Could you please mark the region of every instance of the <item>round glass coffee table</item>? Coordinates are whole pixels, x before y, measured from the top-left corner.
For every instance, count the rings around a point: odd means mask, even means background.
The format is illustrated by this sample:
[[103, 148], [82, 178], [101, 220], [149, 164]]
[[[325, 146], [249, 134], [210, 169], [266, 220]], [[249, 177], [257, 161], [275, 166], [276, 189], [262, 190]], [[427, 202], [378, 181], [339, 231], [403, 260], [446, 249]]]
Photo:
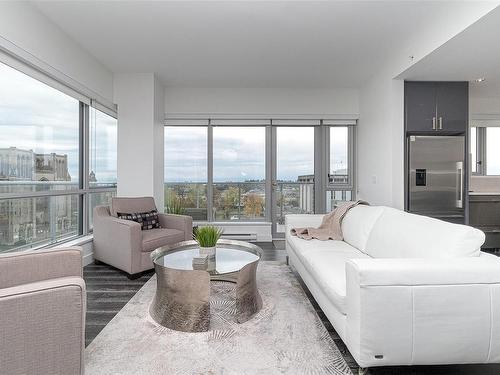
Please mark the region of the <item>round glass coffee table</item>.
[[193, 259], [200, 256], [200, 250], [198, 244], [194, 241], [186, 241], [156, 249], [151, 254], [157, 278], [157, 290], [149, 310], [152, 318], [161, 325], [176, 330], [188, 332], [197, 332], [208, 331], [210, 323], [210, 281], [215, 280], [232, 282], [236, 283], [235, 293], [238, 323], [242, 323], [248, 320], [262, 308], [262, 300], [257, 288], [256, 275], [258, 263], [262, 255], [262, 250], [257, 246], [243, 241], [227, 240], [218, 240], [215, 257], [208, 258], [207, 265], [193, 267]]

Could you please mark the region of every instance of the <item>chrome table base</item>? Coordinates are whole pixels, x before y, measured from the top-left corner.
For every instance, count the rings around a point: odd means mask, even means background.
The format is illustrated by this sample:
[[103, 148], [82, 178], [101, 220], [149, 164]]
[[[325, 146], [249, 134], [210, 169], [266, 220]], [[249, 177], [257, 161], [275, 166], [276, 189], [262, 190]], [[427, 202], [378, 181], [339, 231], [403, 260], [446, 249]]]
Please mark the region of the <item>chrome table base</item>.
[[155, 264], [155, 270], [157, 278], [157, 290], [149, 309], [151, 317], [159, 324], [170, 329], [187, 332], [201, 332], [209, 330], [210, 322], [210, 280], [236, 282], [237, 323], [243, 323], [247, 321], [262, 308], [262, 299], [257, 289], [256, 273], [259, 259], [246, 265], [239, 271], [220, 275], [216, 274], [211, 276], [208, 271], [198, 270], [178, 270]]

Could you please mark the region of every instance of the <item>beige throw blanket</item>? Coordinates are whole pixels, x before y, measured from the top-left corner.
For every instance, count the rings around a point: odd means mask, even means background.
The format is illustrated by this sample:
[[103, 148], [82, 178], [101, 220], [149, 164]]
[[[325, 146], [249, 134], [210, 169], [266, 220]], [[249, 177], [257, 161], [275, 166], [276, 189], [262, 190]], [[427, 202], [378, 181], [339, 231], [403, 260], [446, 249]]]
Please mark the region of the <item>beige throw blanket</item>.
[[317, 228], [291, 228], [291, 234], [306, 240], [316, 239], [324, 241], [327, 240], [343, 240], [343, 236], [341, 228], [341, 223], [343, 218], [350, 209], [360, 204], [369, 205], [364, 201], [359, 200], [355, 201], [352, 201], [341, 204], [331, 212], [323, 217], [321, 225]]

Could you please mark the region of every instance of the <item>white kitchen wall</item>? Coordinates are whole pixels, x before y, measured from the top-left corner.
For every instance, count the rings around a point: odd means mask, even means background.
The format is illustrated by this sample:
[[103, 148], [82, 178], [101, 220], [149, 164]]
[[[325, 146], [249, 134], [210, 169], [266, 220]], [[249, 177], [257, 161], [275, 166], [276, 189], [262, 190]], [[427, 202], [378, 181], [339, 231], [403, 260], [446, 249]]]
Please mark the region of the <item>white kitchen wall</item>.
[[103, 98], [112, 103], [113, 98], [113, 78], [112, 73], [64, 33], [32, 5], [27, 2], [20, 2], [9, 1], [0, 3], [0, 50], [4, 50], [26, 59], [40, 69], [48, 71], [62, 81], [71, 86], [75, 84], [84, 86], [92, 94], [92, 98]]

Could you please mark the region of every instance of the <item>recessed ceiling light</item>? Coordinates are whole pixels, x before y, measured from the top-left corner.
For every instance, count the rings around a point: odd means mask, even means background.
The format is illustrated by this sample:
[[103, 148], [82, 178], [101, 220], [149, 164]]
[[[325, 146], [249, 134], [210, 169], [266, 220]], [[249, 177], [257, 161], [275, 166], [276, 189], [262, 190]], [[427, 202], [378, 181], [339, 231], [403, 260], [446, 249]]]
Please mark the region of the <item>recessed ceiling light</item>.
[[479, 83], [484, 82], [485, 80], [485, 78], [483, 77], [482, 77], [475, 79], [474, 82]]

